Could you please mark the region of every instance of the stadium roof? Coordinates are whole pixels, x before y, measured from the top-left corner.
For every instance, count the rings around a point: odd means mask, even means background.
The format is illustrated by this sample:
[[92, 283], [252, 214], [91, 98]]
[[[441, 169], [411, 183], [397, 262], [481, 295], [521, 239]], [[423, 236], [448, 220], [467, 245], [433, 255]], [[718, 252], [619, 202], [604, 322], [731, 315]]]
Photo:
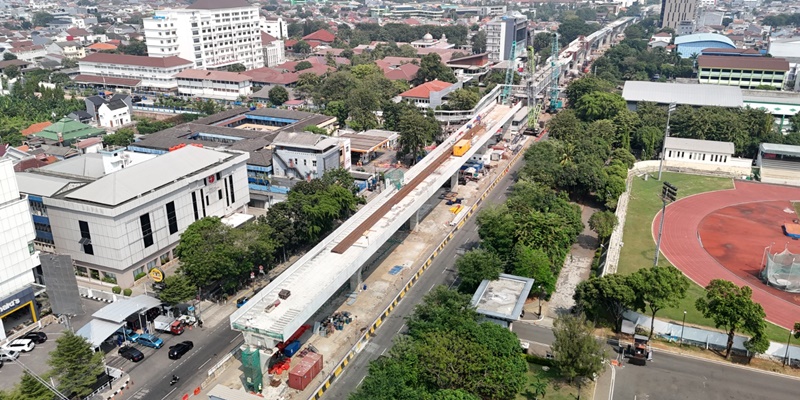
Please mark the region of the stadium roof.
[[725, 43], [735, 48], [735, 45], [731, 39], [723, 35], [711, 33], [697, 33], [699, 34], [684, 35], [676, 37], [674, 41], [674, 45], [680, 45], [695, 42], [712, 41], [716, 41], [720, 42]]
[[792, 145], [781, 144], [767, 143], [760, 143], [760, 151], [765, 153], [786, 155], [796, 157], [800, 157], [800, 146]]
[[742, 90], [738, 87], [706, 84], [692, 84], [637, 81], [627, 81], [624, 86], [622, 96], [627, 102], [652, 102], [662, 104], [674, 103], [680, 105], [705, 106], [714, 106], [736, 108], [743, 106]]
[[668, 137], [666, 140], [665, 148], [668, 149], [690, 151], [700, 151], [710, 153], [732, 155], [735, 150], [734, 144], [731, 142], [727, 142], [707, 140], [690, 139], [684, 138]]

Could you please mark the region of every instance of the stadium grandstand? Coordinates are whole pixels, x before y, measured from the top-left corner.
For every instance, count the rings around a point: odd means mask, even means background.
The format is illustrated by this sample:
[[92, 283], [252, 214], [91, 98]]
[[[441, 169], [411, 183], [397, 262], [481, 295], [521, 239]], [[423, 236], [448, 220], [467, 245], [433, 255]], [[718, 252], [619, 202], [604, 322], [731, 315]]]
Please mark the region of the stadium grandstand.
[[758, 169], [758, 176], [760, 181], [767, 183], [782, 184], [787, 185], [800, 186], [800, 146], [768, 143], [762, 143], [759, 148], [759, 152], [756, 161], [756, 166]]

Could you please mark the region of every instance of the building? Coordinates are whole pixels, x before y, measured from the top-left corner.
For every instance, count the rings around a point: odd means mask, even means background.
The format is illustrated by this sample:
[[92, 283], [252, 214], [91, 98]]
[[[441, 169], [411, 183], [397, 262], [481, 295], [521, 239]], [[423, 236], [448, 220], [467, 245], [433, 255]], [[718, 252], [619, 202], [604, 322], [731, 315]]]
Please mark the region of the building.
[[711, 106], [715, 107], [738, 108], [744, 106], [742, 92], [739, 88], [702, 84], [672, 83], [640, 81], [626, 81], [623, 88], [622, 97], [627, 101], [628, 109], [635, 111], [640, 102], [649, 102], [664, 105], [672, 104], [681, 105], [690, 105], [696, 107]]
[[268, 14], [266, 10], [262, 10], [262, 13], [260, 17], [259, 24], [261, 31], [265, 32], [274, 38], [282, 40], [288, 38], [288, 24], [279, 16], [273, 16]]
[[[35, 301], [33, 284], [35, 280], [33, 270], [39, 264], [38, 254], [35, 250], [33, 242], [35, 237], [33, 220], [31, 220], [27, 196], [20, 194], [11, 160], [5, 159], [0, 159], [0, 228], [4, 232], [0, 237], [0, 246], [3, 250], [3, 255], [0, 259], [0, 271], [2, 271], [2, 280], [0, 280], [0, 340], [5, 339], [7, 331], [21, 322], [29, 319], [34, 321], [38, 319], [39, 311]], [[7, 320], [9, 324], [9, 328], [4, 327]]]
[[769, 90], [752, 90], [742, 89], [741, 91], [745, 106], [765, 111], [773, 115], [775, 122], [775, 128], [781, 132], [786, 133], [792, 128], [791, 119], [794, 115], [800, 114], [800, 93], [796, 92]]
[[179, 95], [208, 99], [233, 101], [248, 96], [252, 93], [252, 87], [251, 78], [247, 75], [239, 73], [223, 71], [212, 71], [193, 69], [186, 69], [175, 75], [177, 82]]
[[96, 128], [90, 126], [66, 117], [65, 117], [54, 123], [48, 126], [39, 132], [33, 134], [32, 136], [38, 138], [43, 139], [47, 144], [63, 146], [67, 147], [79, 140], [106, 134], [104, 130]]
[[761, 142], [756, 160], [756, 166], [759, 171], [758, 177], [761, 182], [787, 185], [800, 186], [800, 146], [782, 144], [762, 143]]
[[675, 37], [674, 43], [677, 47], [678, 54], [683, 58], [689, 58], [695, 55], [699, 56], [704, 50], [709, 48], [722, 49], [734, 49], [736, 47], [731, 39], [723, 35], [708, 33], [700, 33], [696, 34]]
[[445, 103], [444, 97], [450, 93], [462, 87], [462, 83], [459, 81], [454, 84], [437, 80], [433, 80], [419, 85], [404, 92], [399, 95], [401, 99], [412, 103], [421, 108], [435, 108]]
[[47, 46], [46, 49], [49, 53], [61, 55], [64, 57], [74, 59], [80, 59], [85, 57], [86, 53], [83, 44], [77, 41], [65, 41], [63, 42], [55, 42]]
[[321, 177], [328, 170], [341, 167], [349, 170], [351, 157], [350, 138], [336, 138], [304, 132], [288, 132], [282, 132], [273, 140], [272, 165], [273, 174], [280, 177], [308, 180]]
[[196, 69], [220, 69], [235, 64], [243, 64], [247, 69], [262, 68], [264, 63], [262, 48], [259, 9], [245, 0], [198, 0], [184, 9], [156, 10], [154, 16], [143, 21], [148, 53], [151, 57], [178, 57], [192, 61]]
[[[490, 61], [497, 62], [526, 56], [526, 49], [528, 26], [528, 21], [526, 16], [518, 15], [498, 17], [486, 24], [486, 50], [489, 54]], [[512, 58], [511, 51], [513, 41], [516, 41], [516, 46], [515, 53]]]
[[266, 32], [262, 31], [261, 36], [263, 56], [266, 67], [273, 67], [282, 64], [286, 62], [284, 44], [283, 40], [278, 39]]
[[[246, 153], [210, 150], [194, 146], [186, 147], [140, 162], [125, 166], [129, 159], [120, 149], [107, 149], [105, 154], [90, 154], [50, 165], [46, 170], [41, 169], [17, 174], [22, 190], [42, 201], [37, 205], [46, 216], [55, 253], [72, 256], [78, 275], [127, 287], [132, 285], [137, 275], [174, 259], [173, 249], [178, 244], [181, 234], [192, 222], [207, 216], [225, 217], [238, 211], [249, 202], [245, 164], [248, 158]], [[107, 174], [109, 167], [102, 161], [86, 165], [84, 158], [101, 158], [107, 156], [118, 162]]]
[[421, 40], [417, 40], [410, 43], [411, 46], [418, 49], [422, 49], [435, 48], [446, 49], [455, 47], [455, 45], [448, 42], [445, 34], [444, 33], [440, 39], [434, 39], [430, 33], [426, 33]]
[[788, 38], [774, 38], [770, 37], [769, 44], [768, 53], [774, 57], [785, 58], [790, 64], [790, 69], [787, 81], [795, 83], [794, 87], [788, 88], [788, 90], [800, 91], [800, 37], [794, 37]]
[[[414, 58], [394, 57], [384, 57], [383, 59], [375, 61], [376, 65], [382, 69], [385, 77], [391, 80], [403, 80], [409, 82], [415, 78], [417, 73], [420, 69], [419, 64], [419, 59]], [[416, 60], [416, 64], [412, 62]]]
[[130, 95], [118, 93], [109, 98], [105, 98], [100, 96], [91, 96], [84, 99], [87, 114], [102, 127], [112, 128], [122, 126], [130, 123], [133, 114], [132, 101]]
[[661, 7], [660, 28], [671, 28], [676, 30], [681, 22], [686, 21], [694, 22], [697, 18], [699, 8], [698, 6], [699, 0], [662, 0]]
[[733, 158], [734, 150], [734, 144], [731, 142], [724, 142], [668, 137], [665, 144], [665, 160], [688, 161], [692, 161], [702, 163], [715, 163], [722, 164], [727, 163]]
[[452, 69], [457, 76], [466, 82], [473, 79], [479, 80], [491, 70], [492, 63], [489, 59], [489, 53], [481, 53], [455, 59], [450, 59], [445, 65]]
[[695, 22], [693, 21], [686, 20], [684, 21], [680, 21], [675, 29], [676, 36], [680, 36], [689, 35], [695, 32]]
[[471, 304], [487, 321], [501, 325], [510, 329], [512, 323], [520, 319], [524, 314], [523, 308], [529, 294], [534, 287], [534, 279], [506, 274], [500, 274], [497, 280], [483, 280], [472, 297]]
[[785, 59], [769, 57], [710, 56], [702, 55], [697, 58], [698, 82], [703, 83], [736, 86], [747, 89], [752, 89], [761, 86], [767, 86], [782, 89], [789, 70], [789, 63]]
[[16, 56], [20, 60], [29, 62], [33, 62], [44, 57], [47, 53], [45, 46], [41, 45], [30, 45], [26, 46], [16, 46], [6, 50], [8, 52]]
[[302, 41], [303, 40], [310, 43], [312, 42], [316, 42], [323, 45], [330, 45], [334, 42], [336, 38], [334, 34], [324, 29], [321, 29], [302, 37]]
[[193, 62], [175, 56], [165, 57], [154, 57], [101, 53], [93, 53], [78, 61], [80, 74], [74, 78], [74, 82], [106, 86], [134, 87], [162, 92], [177, 91], [177, 82], [174, 76], [181, 71], [192, 67]]

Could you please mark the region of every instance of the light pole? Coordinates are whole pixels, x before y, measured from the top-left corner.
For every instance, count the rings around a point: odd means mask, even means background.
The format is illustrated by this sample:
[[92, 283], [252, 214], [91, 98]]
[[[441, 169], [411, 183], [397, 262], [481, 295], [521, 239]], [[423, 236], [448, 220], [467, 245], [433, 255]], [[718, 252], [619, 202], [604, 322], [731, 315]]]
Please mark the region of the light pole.
[[784, 367], [788, 364], [790, 343], [791, 337], [795, 334], [795, 330], [791, 330], [788, 337], [785, 355], [783, 362]]
[[678, 188], [668, 182], [664, 182], [662, 189], [661, 197], [662, 201], [662, 209], [658, 235], [655, 253], [654, 262], [654, 267], [658, 266], [659, 257], [660, 253], [660, 247], [665, 217], [666, 206], [668, 202], [672, 202], [676, 200]]
[[682, 347], [683, 337], [684, 337], [685, 323], [687, 311], [685, 309], [683, 312], [683, 317], [682, 328], [681, 332], [680, 345], [678, 346]]
[[669, 136], [669, 123], [671, 114], [676, 108], [676, 103], [670, 103], [668, 109], [668, 115], [665, 130], [664, 140], [662, 145], [662, 149], [660, 157], [659, 170], [658, 175], [658, 179], [660, 182], [662, 176], [662, 172], [666, 149], [666, 140]]

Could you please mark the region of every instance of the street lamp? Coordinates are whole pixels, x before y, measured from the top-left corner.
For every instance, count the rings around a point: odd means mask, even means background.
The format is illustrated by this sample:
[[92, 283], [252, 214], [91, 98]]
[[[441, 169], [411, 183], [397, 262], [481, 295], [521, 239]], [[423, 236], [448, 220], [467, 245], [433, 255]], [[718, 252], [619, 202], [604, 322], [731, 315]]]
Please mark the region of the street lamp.
[[659, 169], [658, 174], [658, 180], [660, 181], [662, 176], [662, 172], [666, 149], [666, 140], [669, 136], [669, 123], [672, 112], [676, 110], [676, 103], [671, 103], [668, 107], [668, 112], [667, 121], [665, 129], [664, 141], [662, 145], [662, 149], [660, 157]]
[[790, 343], [791, 337], [795, 334], [795, 330], [794, 329], [790, 331], [789, 336], [787, 340], [787, 343], [785, 355], [783, 362], [784, 367], [788, 364], [789, 354]]
[[683, 337], [684, 337], [685, 323], [687, 311], [685, 309], [683, 312], [683, 318], [681, 334], [680, 342], [679, 346], [682, 347]]

